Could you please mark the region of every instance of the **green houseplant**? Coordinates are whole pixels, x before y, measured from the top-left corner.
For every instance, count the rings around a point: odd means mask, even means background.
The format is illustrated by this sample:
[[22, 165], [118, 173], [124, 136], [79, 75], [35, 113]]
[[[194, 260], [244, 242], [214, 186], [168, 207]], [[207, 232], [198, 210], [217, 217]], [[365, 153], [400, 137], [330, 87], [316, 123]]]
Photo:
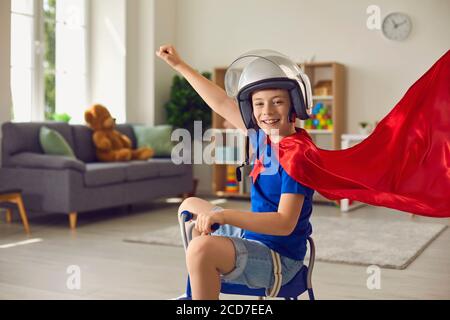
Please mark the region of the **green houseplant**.
[[71, 119], [71, 116], [66, 113], [61, 114], [55, 113], [54, 113], [50, 115], [49, 114], [49, 118], [54, 121], [60, 122], [64, 122], [69, 123]]
[[[202, 125], [202, 130], [204, 131], [211, 127], [212, 112], [209, 107], [192, 87], [186, 79], [176, 74], [173, 78], [169, 101], [164, 105], [166, 112], [167, 118], [166, 122], [176, 128], [184, 128], [190, 131], [192, 139], [194, 136], [194, 121], [201, 121]], [[194, 177], [192, 192], [180, 196], [184, 197], [190, 197], [195, 196], [199, 180]], [[208, 79], [211, 79], [211, 73], [207, 72], [203, 72], [202, 75]]]
[[[173, 79], [170, 96], [170, 100], [165, 104], [165, 108], [167, 117], [167, 123], [176, 128], [185, 128], [190, 131], [192, 137], [193, 135], [194, 121], [201, 121], [203, 130], [205, 130], [211, 127], [211, 111], [207, 104], [203, 100], [192, 87], [186, 79], [176, 74]], [[203, 72], [202, 75], [208, 79], [211, 79], [211, 73], [207, 72]]]

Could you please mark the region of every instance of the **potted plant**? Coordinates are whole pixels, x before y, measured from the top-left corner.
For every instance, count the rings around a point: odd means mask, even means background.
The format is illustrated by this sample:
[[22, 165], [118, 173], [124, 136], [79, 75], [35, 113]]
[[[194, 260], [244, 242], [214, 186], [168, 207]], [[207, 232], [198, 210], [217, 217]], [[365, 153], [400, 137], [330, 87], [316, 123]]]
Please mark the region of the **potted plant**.
[[66, 113], [61, 114], [55, 113], [54, 113], [50, 116], [51, 120], [59, 122], [64, 122], [69, 123], [71, 119], [71, 116]]
[[[212, 114], [209, 107], [192, 87], [186, 79], [176, 74], [173, 78], [169, 101], [165, 105], [166, 114], [167, 118], [166, 122], [176, 128], [184, 128], [190, 131], [191, 137], [194, 137], [194, 121], [201, 121], [203, 130], [206, 130], [211, 127]], [[193, 191], [181, 196], [186, 197], [195, 196], [198, 183], [198, 179], [194, 178], [193, 183]], [[202, 75], [208, 79], [211, 79], [211, 73], [207, 72], [203, 72]]]
[[[176, 74], [173, 79], [170, 96], [170, 100], [165, 104], [165, 108], [167, 117], [167, 123], [171, 125], [175, 128], [185, 128], [189, 130], [192, 137], [193, 135], [194, 121], [202, 121], [202, 128], [205, 130], [211, 127], [211, 111], [209, 107], [192, 87], [186, 79]], [[207, 72], [203, 72], [202, 75], [208, 79], [211, 79], [211, 73]]]

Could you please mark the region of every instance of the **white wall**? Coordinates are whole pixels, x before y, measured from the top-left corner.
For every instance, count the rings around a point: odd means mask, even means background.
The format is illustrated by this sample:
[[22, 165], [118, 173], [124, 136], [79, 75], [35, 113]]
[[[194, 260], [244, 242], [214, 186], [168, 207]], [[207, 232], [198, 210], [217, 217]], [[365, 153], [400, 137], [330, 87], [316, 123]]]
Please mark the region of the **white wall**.
[[[317, 61], [338, 61], [347, 67], [347, 86], [348, 108], [347, 117], [348, 131], [357, 132], [357, 122], [364, 121], [374, 122], [385, 116], [413, 83], [450, 47], [450, 38], [448, 34], [450, 27], [450, 0], [432, 0], [428, 1], [414, 0], [378, 0], [374, 2], [370, 0], [285, 0], [281, 1], [271, 0], [178, 0], [178, 13], [176, 35], [176, 43], [180, 52], [189, 63], [199, 70], [212, 70], [218, 66], [227, 66], [238, 55], [248, 50], [260, 48], [268, 48], [280, 51], [300, 62], [315, 56]], [[393, 11], [405, 12], [411, 17], [413, 25], [412, 35], [404, 42], [393, 42], [385, 39], [379, 31], [371, 31], [366, 28], [366, 8], [372, 4], [377, 4], [381, 9], [382, 17]]]
[[89, 32], [90, 44], [89, 48], [90, 54], [89, 68], [90, 78], [90, 102], [104, 104], [111, 112], [118, 122], [122, 122], [126, 121], [126, 114], [125, 110], [126, 100], [126, 37], [125, 0], [96, 0], [94, 1], [89, 1], [90, 6], [90, 19]]
[[[0, 1], [0, 41], [1, 45], [0, 64], [0, 126], [11, 119], [11, 110], [12, 102], [10, 84], [10, 45], [11, 23], [11, 5], [10, 1]], [[1, 148], [0, 150], [0, 160], [1, 158]], [[0, 131], [0, 140], [1, 138], [1, 129]]]
[[[175, 42], [176, 13], [175, 0], [156, 1], [152, 0], [92, 0], [91, 5], [91, 30], [90, 34], [91, 52], [91, 101], [105, 104], [120, 122], [144, 123], [150, 125], [163, 123], [165, 119], [163, 107], [169, 96], [169, 89], [173, 72], [164, 68], [163, 64], [155, 57], [156, 43]], [[106, 18], [111, 23], [106, 23]]]
[[155, 114], [155, 110], [154, 103], [155, 99], [154, 72], [155, 74], [154, 60], [152, 56], [154, 49], [154, 26], [155, 0], [132, 0], [127, 2], [127, 96], [127, 121], [134, 123], [154, 124]]
[[164, 108], [164, 104], [168, 101], [170, 92], [168, 89], [171, 85], [173, 77], [175, 73], [165, 63], [155, 56], [154, 52], [158, 49], [161, 44], [170, 43], [175, 43], [176, 39], [177, 25], [177, 4], [175, 0], [168, 0], [160, 1], [156, 0], [155, 15], [155, 49], [153, 52], [149, 52], [155, 60], [155, 81], [154, 85], [155, 89], [155, 123], [160, 124], [165, 122], [166, 116]]

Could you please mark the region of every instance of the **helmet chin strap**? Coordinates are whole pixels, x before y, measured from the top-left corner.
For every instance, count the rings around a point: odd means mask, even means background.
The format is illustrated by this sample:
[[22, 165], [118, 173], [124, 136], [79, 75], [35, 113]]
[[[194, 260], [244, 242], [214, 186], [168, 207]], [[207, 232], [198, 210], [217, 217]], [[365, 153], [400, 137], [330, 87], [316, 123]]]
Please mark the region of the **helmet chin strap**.
[[244, 163], [243, 163], [239, 166], [236, 169], [236, 177], [238, 182], [240, 182], [242, 181], [242, 177], [241, 168], [245, 168], [244, 167], [249, 165], [250, 164], [249, 159], [249, 148], [250, 140], [249, 142], [249, 137], [248, 134], [245, 140], [245, 156]]
[[288, 116], [288, 122], [290, 122], [291, 123], [296, 121], [296, 114], [294, 110], [291, 110], [289, 115]]

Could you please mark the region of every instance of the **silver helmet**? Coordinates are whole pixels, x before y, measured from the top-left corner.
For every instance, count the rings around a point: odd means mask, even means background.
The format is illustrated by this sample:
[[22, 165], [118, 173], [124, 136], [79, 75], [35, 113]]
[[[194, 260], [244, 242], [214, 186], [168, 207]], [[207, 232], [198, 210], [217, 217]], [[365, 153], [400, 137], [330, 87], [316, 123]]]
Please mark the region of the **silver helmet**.
[[287, 57], [280, 53], [272, 50], [255, 50], [246, 53], [237, 58], [229, 67], [225, 75], [225, 88], [229, 96], [237, 100], [244, 123], [248, 129], [257, 127], [253, 119], [253, 111], [251, 98], [254, 91], [266, 89], [284, 89], [288, 91], [290, 96], [292, 109], [289, 115], [294, 114], [298, 118], [304, 120], [309, 118], [310, 111], [312, 107], [312, 95], [310, 82], [308, 76], [303, 72], [299, 66]]

